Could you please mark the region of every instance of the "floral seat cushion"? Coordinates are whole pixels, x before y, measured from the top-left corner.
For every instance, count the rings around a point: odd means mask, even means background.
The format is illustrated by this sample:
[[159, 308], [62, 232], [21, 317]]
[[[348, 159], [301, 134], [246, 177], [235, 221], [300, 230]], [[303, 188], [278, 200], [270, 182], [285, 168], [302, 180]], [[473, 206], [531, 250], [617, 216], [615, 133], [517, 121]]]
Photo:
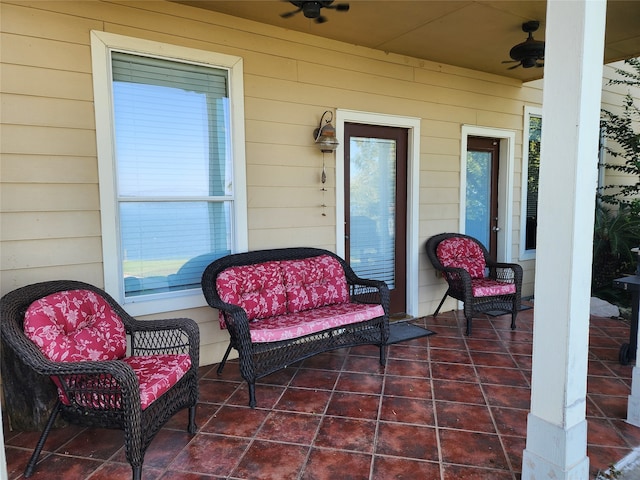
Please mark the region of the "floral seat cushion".
[[346, 303], [339, 303], [313, 309], [257, 320], [249, 324], [252, 343], [262, 343], [293, 339], [332, 328], [373, 319], [385, 315], [382, 305]]
[[[29, 306], [25, 314], [24, 329], [26, 336], [33, 341], [49, 360], [63, 362], [122, 360], [131, 366], [138, 380], [142, 407], [144, 409], [179, 381], [192, 365], [188, 354], [173, 354], [126, 357], [126, 333], [121, 318], [100, 295], [88, 290], [70, 290], [56, 293], [38, 300]], [[64, 380], [74, 401], [82, 405], [97, 408], [120, 408], [120, 395], [115, 380], [107, 374], [66, 376]], [[57, 386], [60, 400], [67, 405], [71, 403], [58, 377], [51, 377]]]
[[138, 379], [140, 392], [141, 404], [143, 410], [171, 388], [188, 372], [191, 367], [191, 357], [187, 354], [165, 354], [161, 355], [139, 356], [126, 357], [122, 360], [131, 366]]
[[483, 297], [503, 295], [510, 295], [516, 293], [516, 287], [515, 283], [503, 282], [486, 278], [480, 279], [472, 279], [472, 295], [475, 297]]
[[484, 278], [485, 274], [486, 263], [483, 252], [477, 243], [469, 239], [456, 237], [446, 239], [439, 243], [436, 250], [436, 254], [441, 263], [446, 267], [457, 268], [463, 268], [469, 273], [472, 279], [477, 279]]

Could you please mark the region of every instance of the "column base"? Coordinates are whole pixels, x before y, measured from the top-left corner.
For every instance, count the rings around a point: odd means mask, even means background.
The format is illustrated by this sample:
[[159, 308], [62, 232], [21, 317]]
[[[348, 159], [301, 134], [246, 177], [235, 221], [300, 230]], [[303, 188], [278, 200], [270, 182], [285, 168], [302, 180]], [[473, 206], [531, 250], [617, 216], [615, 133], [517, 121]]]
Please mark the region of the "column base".
[[633, 367], [632, 374], [632, 380], [631, 395], [628, 396], [627, 417], [627, 422], [635, 426], [640, 426], [640, 369], [637, 365]]
[[627, 418], [627, 422], [632, 425], [640, 427], [640, 396], [632, 395], [628, 395]]
[[584, 480], [589, 478], [589, 459], [586, 455], [587, 435], [587, 424], [585, 420], [567, 429], [548, 422], [530, 413], [528, 417], [527, 436], [527, 445], [523, 453], [522, 474], [522, 480], [554, 479], [559, 480]]

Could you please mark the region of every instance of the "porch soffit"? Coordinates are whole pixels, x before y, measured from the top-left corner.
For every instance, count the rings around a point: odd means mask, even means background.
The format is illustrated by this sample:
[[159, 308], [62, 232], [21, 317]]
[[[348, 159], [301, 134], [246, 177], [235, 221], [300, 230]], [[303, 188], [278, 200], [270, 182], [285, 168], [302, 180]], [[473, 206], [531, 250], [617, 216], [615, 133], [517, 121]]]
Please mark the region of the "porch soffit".
[[[281, 18], [281, 14], [296, 9], [288, 2], [271, 0], [257, 1], [175, 0], [175, 2], [276, 26], [370, 48], [527, 81], [542, 78], [544, 68], [508, 68], [512, 65], [501, 63], [509, 58], [509, 49], [525, 40], [526, 35], [522, 30], [522, 23], [531, 20], [540, 20], [540, 29], [533, 34], [536, 40], [545, 40], [546, 0], [438, 0], [416, 1], [336, 0], [350, 3], [350, 11], [323, 10], [328, 22], [318, 24], [299, 13], [289, 18]], [[640, 3], [636, 0], [608, 0], [604, 63], [640, 56]]]

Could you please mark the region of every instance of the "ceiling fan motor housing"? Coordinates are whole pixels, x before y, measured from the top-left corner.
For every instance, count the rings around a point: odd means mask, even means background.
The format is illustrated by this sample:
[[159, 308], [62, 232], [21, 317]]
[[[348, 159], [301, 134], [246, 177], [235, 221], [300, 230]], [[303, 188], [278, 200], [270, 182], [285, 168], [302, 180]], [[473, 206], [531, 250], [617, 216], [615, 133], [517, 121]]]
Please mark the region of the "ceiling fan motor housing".
[[539, 25], [538, 21], [523, 22], [522, 30], [528, 33], [528, 38], [523, 42], [513, 47], [510, 51], [510, 56], [513, 60], [520, 61], [523, 68], [529, 68], [537, 66], [537, 61], [544, 59], [544, 47], [545, 43], [534, 39], [532, 33], [538, 29]]
[[313, 19], [319, 17], [322, 6], [321, 2], [315, 1], [305, 1], [302, 5], [302, 10], [305, 17]]
[[339, 3], [334, 5], [334, 0], [320, 0], [316, 1], [310, 0], [289, 0], [291, 4], [298, 8], [297, 10], [281, 14], [281, 17], [285, 18], [289, 18], [297, 13], [302, 12], [305, 18], [314, 19], [318, 23], [323, 23], [327, 21], [326, 17], [323, 16], [321, 10], [325, 8], [343, 12], [348, 11], [350, 7], [348, 3]]

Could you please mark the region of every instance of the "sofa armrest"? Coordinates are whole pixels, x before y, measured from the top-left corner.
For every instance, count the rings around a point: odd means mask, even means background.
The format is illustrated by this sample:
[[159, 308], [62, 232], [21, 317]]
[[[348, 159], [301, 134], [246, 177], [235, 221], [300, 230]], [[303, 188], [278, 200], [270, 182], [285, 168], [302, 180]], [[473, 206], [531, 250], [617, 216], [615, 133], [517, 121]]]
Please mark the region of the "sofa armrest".
[[232, 344], [237, 345], [243, 343], [250, 343], [251, 339], [249, 325], [249, 321], [245, 310], [239, 306], [221, 301], [218, 296], [217, 300], [212, 298], [210, 302], [208, 302], [211, 307], [222, 313], [226, 327], [230, 335]]
[[389, 313], [390, 293], [388, 287], [384, 281], [356, 278], [352, 281], [348, 281], [350, 296], [350, 300], [353, 302], [360, 303], [381, 304], [387, 316]]

